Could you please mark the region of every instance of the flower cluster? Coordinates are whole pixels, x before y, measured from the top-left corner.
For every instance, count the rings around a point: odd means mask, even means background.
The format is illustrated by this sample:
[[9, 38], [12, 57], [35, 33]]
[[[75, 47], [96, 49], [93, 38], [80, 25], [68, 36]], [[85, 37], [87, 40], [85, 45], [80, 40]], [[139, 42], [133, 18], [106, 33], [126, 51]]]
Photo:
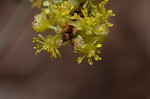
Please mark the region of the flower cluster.
[[34, 31], [39, 32], [49, 31], [51, 30], [55, 31], [55, 36], [51, 36], [50, 34], [45, 37], [43, 37], [40, 33], [38, 37], [33, 39], [33, 42], [35, 42], [38, 44], [33, 48], [37, 49], [36, 54], [43, 50], [45, 50], [49, 53], [50, 53], [52, 59], [57, 58], [57, 54], [61, 59], [61, 55], [59, 49], [59, 48], [68, 44], [72, 44], [74, 48], [74, 52], [80, 54], [80, 57], [77, 58], [77, 62], [80, 64], [84, 58], [87, 58], [90, 65], [94, 64], [93, 63], [92, 59], [99, 60], [102, 58], [98, 55], [102, 52], [100, 52], [100, 49], [107, 38], [107, 36], [109, 32], [109, 27], [113, 27], [113, 24], [109, 22], [109, 18], [114, 15], [112, 10], [106, 10], [105, 5], [107, 4], [108, 0], [103, 0], [102, 2], [98, 3], [96, 1], [90, 0], [34, 0], [33, 2], [34, 6], [40, 7], [42, 2], [42, 11], [34, 17], [35, 19], [33, 23], [32, 23]]

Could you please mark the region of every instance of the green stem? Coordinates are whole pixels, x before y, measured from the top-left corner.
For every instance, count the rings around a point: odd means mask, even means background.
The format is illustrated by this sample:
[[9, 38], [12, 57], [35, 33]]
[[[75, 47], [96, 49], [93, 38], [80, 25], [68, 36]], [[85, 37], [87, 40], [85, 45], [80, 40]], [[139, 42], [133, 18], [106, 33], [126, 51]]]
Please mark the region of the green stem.
[[88, 0], [90, 4], [92, 7], [93, 8], [97, 8], [97, 6], [94, 6], [92, 2], [90, 1], [92, 0]]
[[55, 31], [57, 31], [57, 28], [55, 26], [49, 25], [49, 29], [51, 29]]

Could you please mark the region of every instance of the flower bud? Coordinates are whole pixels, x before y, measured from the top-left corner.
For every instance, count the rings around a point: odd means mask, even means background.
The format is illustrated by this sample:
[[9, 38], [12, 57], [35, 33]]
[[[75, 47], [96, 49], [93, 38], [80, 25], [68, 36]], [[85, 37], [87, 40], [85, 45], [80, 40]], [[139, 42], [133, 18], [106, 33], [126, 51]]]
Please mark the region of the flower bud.
[[78, 37], [74, 39], [73, 38], [74, 44], [74, 45], [77, 49], [81, 49], [85, 44], [85, 43], [82, 37], [78, 35]]
[[63, 41], [66, 41], [70, 39], [68, 38], [70, 38], [68, 33], [64, 33], [63, 35], [62, 33], [62, 37]]
[[46, 15], [42, 13], [38, 14], [33, 18], [35, 18], [34, 22], [32, 22], [33, 29], [37, 32], [42, 32], [49, 28], [49, 25]]

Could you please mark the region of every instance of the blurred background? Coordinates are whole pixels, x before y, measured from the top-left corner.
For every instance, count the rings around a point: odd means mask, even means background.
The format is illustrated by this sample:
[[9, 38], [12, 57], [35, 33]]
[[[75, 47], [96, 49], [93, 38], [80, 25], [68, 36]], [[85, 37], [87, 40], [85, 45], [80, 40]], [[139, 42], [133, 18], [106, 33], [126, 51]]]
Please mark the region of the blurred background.
[[51, 61], [48, 54], [45, 52], [35, 55], [35, 51], [33, 48], [32, 38], [37, 36], [38, 34], [33, 31], [31, 23], [33, 21], [33, 17], [39, 12], [37, 9], [32, 9], [30, 3], [26, 0], [0, 0], [0, 99], [150, 99], [150, 10], [150, 0], [110, 0], [107, 6], [108, 9], [113, 9], [116, 16], [111, 18], [111, 22], [114, 22], [114, 27], [111, 28], [109, 38], [102, 48], [102, 53], [101, 55], [103, 59], [102, 61], [94, 62], [93, 66], [88, 65], [86, 60], [79, 66], [76, 61], [77, 55], [72, 52], [73, 48], [72, 46], [61, 48], [61, 50], [63, 57], [62, 61], [57, 60]]

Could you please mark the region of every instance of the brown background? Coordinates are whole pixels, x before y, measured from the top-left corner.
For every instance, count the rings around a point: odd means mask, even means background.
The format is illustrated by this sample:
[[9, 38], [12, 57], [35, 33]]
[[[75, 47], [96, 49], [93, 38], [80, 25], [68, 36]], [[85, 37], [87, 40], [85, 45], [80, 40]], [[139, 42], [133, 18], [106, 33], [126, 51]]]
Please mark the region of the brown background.
[[57, 60], [51, 61], [48, 54], [43, 52], [38, 55], [34, 55], [35, 51], [33, 48], [34, 44], [31, 42], [33, 37], [37, 36], [37, 33], [34, 32], [32, 28], [31, 23], [33, 20], [33, 16], [39, 11], [31, 9], [28, 0], [0, 0], [0, 99], [150, 99], [150, 10], [150, 0], [111, 0], [107, 6], [107, 8], [112, 8], [117, 16], [110, 19], [115, 25], [110, 29], [110, 33], [108, 41], [105, 44], [102, 49], [102, 56], [103, 60], [98, 62], [94, 62], [93, 66], [88, 65], [87, 61], [84, 61], [81, 65], [77, 65], [76, 61], [77, 55], [72, 52], [72, 46], [60, 48], [63, 56], [62, 61]]

